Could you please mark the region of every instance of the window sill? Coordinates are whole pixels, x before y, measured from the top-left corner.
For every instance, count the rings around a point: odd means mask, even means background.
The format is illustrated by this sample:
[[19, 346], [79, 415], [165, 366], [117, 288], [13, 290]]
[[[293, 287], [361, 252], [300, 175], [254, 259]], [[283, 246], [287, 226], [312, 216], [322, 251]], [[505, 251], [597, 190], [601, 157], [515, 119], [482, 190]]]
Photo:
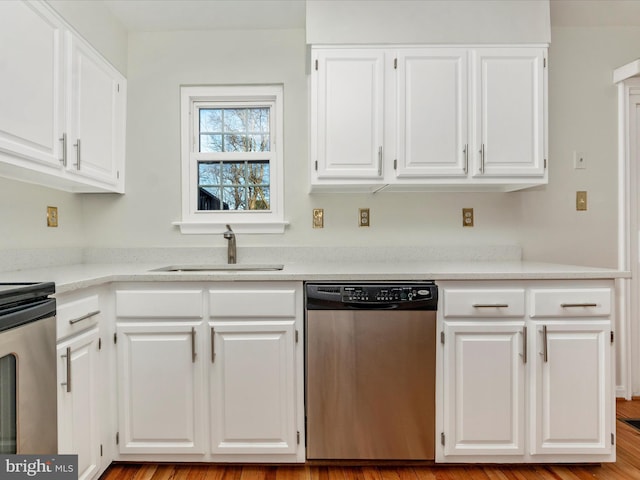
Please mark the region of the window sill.
[[[276, 221], [272, 222], [252, 222], [248, 223], [231, 222], [229, 223], [234, 232], [238, 234], [282, 234], [289, 223], [285, 221]], [[201, 222], [173, 222], [173, 225], [178, 226], [182, 234], [221, 234], [225, 232], [227, 223]]]

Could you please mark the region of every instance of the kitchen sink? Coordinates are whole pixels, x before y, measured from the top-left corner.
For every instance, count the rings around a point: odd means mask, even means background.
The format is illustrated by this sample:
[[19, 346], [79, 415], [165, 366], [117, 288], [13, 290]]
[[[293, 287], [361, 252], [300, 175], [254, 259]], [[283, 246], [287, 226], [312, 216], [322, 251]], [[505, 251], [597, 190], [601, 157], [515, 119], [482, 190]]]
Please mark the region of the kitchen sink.
[[284, 265], [280, 264], [198, 264], [185, 264], [181, 265], [172, 265], [151, 270], [149, 271], [158, 272], [239, 272], [262, 271], [278, 271], [283, 270]]

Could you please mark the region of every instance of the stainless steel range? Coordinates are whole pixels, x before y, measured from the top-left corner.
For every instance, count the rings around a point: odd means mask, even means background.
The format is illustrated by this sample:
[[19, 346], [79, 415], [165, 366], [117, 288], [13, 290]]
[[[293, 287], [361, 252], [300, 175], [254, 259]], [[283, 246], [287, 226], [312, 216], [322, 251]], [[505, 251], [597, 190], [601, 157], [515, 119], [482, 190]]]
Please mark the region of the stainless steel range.
[[56, 370], [56, 300], [48, 297], [56, 291], [53, 283], [0, 284], [0, 454], [57, 454], [57, 393]]
[[437, 288], [433, 282], [384, 284], [306, 284], [306, 383], [307, 459], [433, 460], [435, 452], [435, 366]]

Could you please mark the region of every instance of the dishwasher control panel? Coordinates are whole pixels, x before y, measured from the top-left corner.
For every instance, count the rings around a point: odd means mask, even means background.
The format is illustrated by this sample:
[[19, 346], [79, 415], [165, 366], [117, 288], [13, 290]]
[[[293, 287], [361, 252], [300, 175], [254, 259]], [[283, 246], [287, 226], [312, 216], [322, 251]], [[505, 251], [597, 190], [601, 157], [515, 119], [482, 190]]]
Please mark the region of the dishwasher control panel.
[[339, 309], [360, 308], [419, 309], [435, 310], [437, 303], [437, 286], [432, 282], [413, 282], [411, 283], [396, 283], [392, 284], [384, 283], [358, 283], [340, 284], [328, 283], [324, 284], [310, 283], [306, 285], [306, 291], [307, 309]]

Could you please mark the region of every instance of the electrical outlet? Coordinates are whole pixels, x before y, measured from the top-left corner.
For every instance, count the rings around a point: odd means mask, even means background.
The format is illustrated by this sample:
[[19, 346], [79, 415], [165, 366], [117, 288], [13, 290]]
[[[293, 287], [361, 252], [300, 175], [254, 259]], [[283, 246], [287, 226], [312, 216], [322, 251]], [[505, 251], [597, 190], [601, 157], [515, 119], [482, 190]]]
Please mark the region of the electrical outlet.
[[320, 208], [315, 208], [317, 209], [313, 209], [313, 218], [312, 222], [313, 228], [323, 228], [324, 226], [324, 210]]
[[370, 225], [370, 209], [368, 208], [360, 208], [359, 211], [359, 226], [362, 227], [369, 227]]
[[463, 224], [462, 222], [463, 227], [473, 227], [474, 225], [474, 213], [473, 208], [463, 208], [462, 211], [462, 216]]
[[48, 206], [47, 209], [47, 226], [50, 227], [58, 227], [58, 211], [57, 207], [52, 206]]
[[586, 211], [587, 209], [587, 192], [585, 191], [577, 191], [576, 194], [576, 210], [579, 211]]

